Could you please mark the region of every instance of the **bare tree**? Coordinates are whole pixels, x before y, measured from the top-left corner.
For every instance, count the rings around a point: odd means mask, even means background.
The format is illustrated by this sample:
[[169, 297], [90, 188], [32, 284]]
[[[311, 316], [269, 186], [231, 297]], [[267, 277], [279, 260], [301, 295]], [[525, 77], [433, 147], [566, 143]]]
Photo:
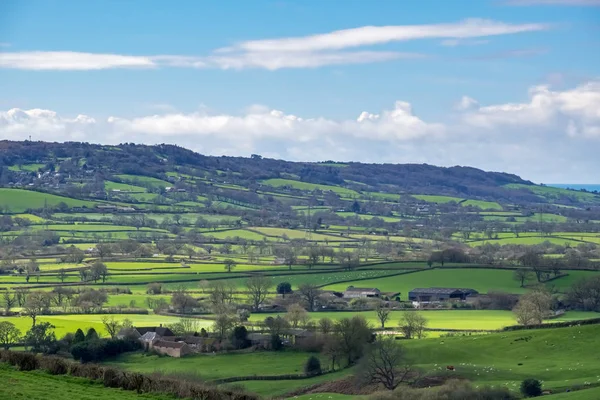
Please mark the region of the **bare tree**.
[[249, 297], [252, 304], [254, 310], [257, 311], [266, 299], [270, 288], [272, 287], [272, 280], [264, 275], [254, 275], [247, 279], [246, 286], [249, 292]]
[[37, 292], [31, 292], [28, 296], [24, 306], [24, 311], [26, 315], [32, 318], [32, 326], [35, 326], [37, 316], [49, 307], [49, 298], [45, 292], [35, 291]]
[[309, 311], [314, 311], [315, 304], [317, 299], [321, 292], [316, 285], [307, 283], [299, 285], [298, 292], [303, 299], [307, 304]]
[[65, 270], [61, 268], [58, 272], [57, 277], [61, 282], [62, 284], [67, 278], [67, 274]]
[[381, 324], [381, 329], [385, 328], [385, 323], [389, 320], [390, 314], [390, 309], [386, 306], [384, 302], [383, 301], [378, 303], [375, 310], [378, 318]]
[[16, 296], [7, 290], [3, 294], [4, 303], [5, 315], [9, 315], [10, 314], [10, 310], [13, 308], [17, 301]]
[[304, 326], [311, 319], [306, 311], [301, 305], [297, 304], [291, 304], [287, 309], [287, 313], [285, 314], [285, 318], [293, 328], [297, 328], [299, 325]]
[[236, 267], [237, 263], [232, 259], [226, 259], [224, 260], [225, 268], [228, 271], [226, 272], [230, 272]]
[[108, 332], [112, 339], [114, 339], [121, 328], [122, 327], [121, 323], [114, 318], [114, 316], [106, 316], [101, 319], [106, 331]]
[[544, 288], [529, 292], [521, 296], [517, 305], [513, 310], [518, 322], [523, 325], [528, 325], [541, 324], [545, 318], [549, 317], [552, 303], [552, 295]]
[[412, 376], [414, 371], [413, 364], [407, 356], [405, 349], [392, 338], [380, 338], [368, 346], [364, 356], [359, 364], [357, 373], [359, 380], [365, 383], [373, 383], [382, 384], [387, 390], [393, 390]]
[[410, 339], [414, 337], [421, 338], [425, 337], [425, 329], [428, 322], [426, 318], [422, 315], [416, 312], [408, 311], [404, 313], [404, 314], [402, 319], [399, 324], [399, 328], [407, 339]]
[[523, 268], [519, 268], [514, 271], [514, 272], [513, 276], [514, 280], [520, 282], [520, 286], [522, 289], [525, 285], [525, 282], [531, 278], [531, 271], [528, 269]]

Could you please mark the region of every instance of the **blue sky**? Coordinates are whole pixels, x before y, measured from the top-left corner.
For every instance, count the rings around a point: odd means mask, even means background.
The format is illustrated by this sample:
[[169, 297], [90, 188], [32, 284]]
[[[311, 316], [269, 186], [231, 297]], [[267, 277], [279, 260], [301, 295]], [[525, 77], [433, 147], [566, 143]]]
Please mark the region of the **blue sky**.
[[175, 143], [208, 154], [249, 155], [254, 152], [273, 157], [308, 161], [330, 159], [375, 162], [425, 162], [438, 165], [465, 165], [516, 173], [539, 182], [567, 182], [596, 183], [600, 139], [600, 0], [257, 1], [7, 1], [0, 2], [0, 139], [21, 139], [30, 134], [36, 140], [80, 140], [105, 143], [132, 141], [147, 143]]

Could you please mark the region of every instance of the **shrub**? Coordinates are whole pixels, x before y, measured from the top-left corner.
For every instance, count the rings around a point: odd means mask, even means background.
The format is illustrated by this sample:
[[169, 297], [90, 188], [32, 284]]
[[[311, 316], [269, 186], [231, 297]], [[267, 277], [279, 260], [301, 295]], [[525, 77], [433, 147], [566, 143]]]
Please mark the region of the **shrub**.
[[51, 357], [41, 357], [39, 360], [39, 364], [40, 368], [44, 370], [53, 375], [65, 375], [68, 371], [68, 364], [64, 359], [54, 356]]
[[74, 359], [83, 362], [81, 363], [96, 361], [94, 362], [101, 361], [107, 358], [114, 357], [122, 353], [141, 349], [141, 344], [138, 340], [120, 339], [99, 340], [91, 340], [76, 344], [71, 349], [71, 353]]
[[99, 337], [95, 329], [90, 327], [86, 334], [85, 339], [86, 341], [90, 341], [99, 339]]
[[521, 382], [520, 389], [521, 393], [526, 397], [534, 397], [541, 396], [542, 392], [542, 386], [540, 381], [536, 379], [530, 378]]
[[81, 343], [81, 342], [85, 341], [85, 336], [82, 330], [78, 328], [76, 332], [75, 333], [72, 343], [73, 344]]
[[305, 364], [304, 371], [307, 376], [314, 376], [322, 374], [320, 359], [314, 356], [310, 356]]
[[277, 351], [282, 349], [283, 347], [283, 343], [279, 335], [276, 334], [271, 336], [271, 346], [272, 350]]
[[10, 352], [6, 351], [4, 360], [18, 369], [22, 371], [29, 371], [37, 369], [39, 365], [38, 360], [35, 354], [23, 352]]

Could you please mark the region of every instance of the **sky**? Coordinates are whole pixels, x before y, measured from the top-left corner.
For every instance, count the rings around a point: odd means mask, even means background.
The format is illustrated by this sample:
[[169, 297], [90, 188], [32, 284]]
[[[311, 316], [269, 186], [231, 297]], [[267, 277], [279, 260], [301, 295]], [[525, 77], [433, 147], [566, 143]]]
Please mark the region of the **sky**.
[[100, 1], [0, 0], [0, 140], [81, 141], [106, 144], [131, 142], [148, 144], [173, 143], [207, 155], [255, 155], [297, 161], [356, 161], [380, 163], [425, 163], [443, 166], [465, 165], [488, 170], [514, 173], [538, 183], [600, 183], [600, 0], [304, 0], [202, 1], [106, 0]]

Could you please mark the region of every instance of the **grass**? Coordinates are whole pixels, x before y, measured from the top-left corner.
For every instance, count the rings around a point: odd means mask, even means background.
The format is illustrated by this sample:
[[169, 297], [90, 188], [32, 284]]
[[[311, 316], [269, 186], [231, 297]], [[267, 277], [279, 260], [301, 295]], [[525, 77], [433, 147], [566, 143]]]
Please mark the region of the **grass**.
[[192, 371], [202, 379], [209, 380], [237, 376], [270, 375], [297, 374], [303, 373], [304, 364], [311, 354], [293, 351], [269, 352], [239, 353], [229, 353], [214, 355], [199, 354], [179, 359], [167, 357], [161, 357], [140, 353], [126, 354], [118, 357], [115, 361], [108, 363], [124, 369], [148, 373], [159, 371], [167, 373], [186, 372]]
[[546, 186], [529, 185], [519, 184], [509, 184], [504, 186], [505, 187], [511, 189], [519, 189], [526, 190], [550, 200], [555, 200], [567, 198], [577, 199], [577, 201], [592, 202], [600, 202], [600, 196], [589, 193]]
[[[49, 316], [39, 316], [36, 322], [48, 322], [55, 326], [55, 332], [58, 339], [68, 333], [73, 333], [79, 328], [86, 330], [92, 326], [99, 334], [103, 335], [107, 334], [101, 321], [106, 314], [69, 314], [71, 315]], [[146, 315], [134, 314], [110, 314], [118, 320], [130, 319], [134, 325], [143, 326], [157, 326], [161, 324], [166, 325], [177, 322], [180, 318], [150, 314]], [[24, 333], [31, 327], [32, 321], [29, 317], [0, 317], [0, 321], [10, 321]], [[207, 327], [212, 325], [212, 321], [203, 320], [199, 320], [201, 325]]]
[[110, 191], [116, 190], [126, 192], [146, 192], [146, 189], [143, 187], [127, 184], [110, 181], [105, 181], [105, 190]]
[[[431, 311], [421, 311], [422, 315], [428, 320], [428, 328], [435, 329], [474, 330], [496, 330], [508, 326], [517, 324], [514, 315], [511, 311], [494, 310], [433, 310]], [[335, 320], [352, 317], [356, 315], [361, 315], [375, 327], [381, 327], [375, 311], [367, 311], [353, 312], [317, 312], [309, 313], [312, 319], [328, 318]], [[567, 312], [560, 318], [554, 319], [550, 322], [556, 322], [600, 317], [600, 313], [584, 312]], [[385, 326], [391, 328], [397, 327], [399, 322], [405, 313], [415, 312], [413, 311], [392, 311], [389, 320]], [[250, 321], [262, 321], [270, 314], [251, 314]]]
[[211, 232], [204, 232], [203, 235], [206, 236], [210, 236], [219, 239], [233, 238], [238, 237], [243, 239], [259, 241], [263, 240], [265, 236], [259, 233], [250, 231], [243, 229], [233, 229], [235, 230], [230, 230]]
[[587, 382], [600, 384], [600, 362], [595, 351], [600, 330], [600, 324], [576, 327], [506, 332], [480, 336], [463, 336], [451, 338], [416, 340], [405, 342], [408, 350], [418, 356], [418, 366], [430, 374], [447, 374], [444, 366], [453, 364], [456, 368], [456, 374], [480, 384], [508, 387], [515, 391], [523, 379], [533, 377], [542, 380], [544, 388], [560, 388], [564, 389]]
[[158, 394], [137, 394], [136, 392], [104, 387], [101, 382], [95, 382], [88, 379], [62, 375], [51, 375], [38, 370], [27, 372], [18, 371], [4, 363], [0, 363], [0, 381], [6, 382], [0, 386], [0, 398], [9, 399], [50, 400], [62, 400], [66, 399], [81, 400], [129, 400], [150, 399], [163, 400], [172, 399], [172, 397]]
[[153, 177], [136, 175], [121, 174], [119, 175], [114, 175], [125, 182], [130, 182], [134, 184], [137, 184], [149, 186], [166, 187], [173, 186], [173, 184], [169, 182], [159, 179]]
[[437, 203], [459, 202], [463, 199], [456, 197], [449, 196], [435, 195], [412, 195], [414, 198], [428, 202]]
[[[316, 384], [343, 378], [353, 373], [353, 369], [346, 369], [344, 370], [307, 379], [297, 380], [283, 380], [269, 381], [259, 380], [239, 382], [249, 391], [268, 397], [275, 396], [283, 396], [287, 393], [300, 388], [310, 386]], [[346, 396], [340, 399], [346, 399], [350, 396]], [[311, 396], [316, 396], [319, 394], [315, 394]], [[361, 398], [357, 396], [352, 398]]]
[[297, 396], [294, 396], [293, 399], [298, 400], [336, 400], [357, 399], [366, 398], [366, 396], [347, 395], [336, 393], [313, 393], [309, 394]]
[[463, 287], [472, 288], [482, 293], [486, 293], [491, 290], [508, 292], [513, 293], [523, 293], [525, 290], [519, 287], [519, 283], [513, 279], [513, 272], [509, 270], [479, 269], [441, 269], [430, 269], [413, 273], [383, 278], [354, 282], [335, 284], [324, 287], [324, 289], [329, 290], [343, 291], [350, 285], [365, 287], [375, 287], [385, 292], [401, 292], [402, 299], [406, 299], [409, 291], [415, 288], [430, 287]]
[[45, 193], [20, 189], [16, 189], [0, 188], [0, 207], [8, 208], [12, 213], [22, 213], [30, 209], [40, 209], [46, 206], [55, 206], [62, 202], [66, 204], [70, 207], [84, 207], [93, 208], [95, 204], [94, 202], [81, 200]]
[[[287, 236], [288, 239], [305, 239], [307, 233], [303, 230], [297, 230], [284, 228], [264, 227], [252, 227], [251, 230], [256, 231], [268, 236], [279, 237]], [[317, 241], [342, 241], [349, 240], [345, 237], [332, 236], [311, 232], [312, 240]]]
[[44, 168], [46, 165], [37, 163], [34, 163], [30, 164], [24, 164], [19, 167], [18, 165], [14, 165], [9, 167], [9, 170], [14, 171], [20, 171], [37, 172], [40, 168]]
[[343, 197], [349, 197], [360, 196], [360, 194], [353, 190], [337, 186], [317, 184], [287, 179], [274, 178], [262, 181], [263, 184], [279, 188], [282, 187], [291, 187], [295, 189], [311, 191], [317, 190], [326, 191], [332, 191], [338, 194]]
[[378, 218], [381, 219], [386, 222], [400, 222], [402, 218], [385, 216], [374, 215], [362, 214], [358, 214], [351, 212], [336, 212], [337, 215], [344, 217], [357, 217], [363, 220], [369, 220], [374, 218]]
[[501, 210], [502, 210], [502, 206], [498, 203], [496, 202], [477, 200], [465, 200], [467, 201], [461, 202], [462, 207], [463, 206], [474, 206], [484, 210], [488, 209]]

